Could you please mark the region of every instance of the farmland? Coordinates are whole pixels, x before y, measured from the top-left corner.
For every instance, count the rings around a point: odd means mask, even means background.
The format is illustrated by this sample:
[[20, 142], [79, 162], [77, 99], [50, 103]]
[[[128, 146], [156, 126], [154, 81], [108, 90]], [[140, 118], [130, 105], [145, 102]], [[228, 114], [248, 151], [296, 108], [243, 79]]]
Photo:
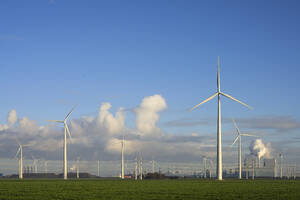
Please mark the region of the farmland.
[[97, 180], [67, 180], [69, 181], [58, 180], [0, 180], [0, 199], [6, 200], [11, 199], [43, 200], [50, 199], [112, 199], [201, 199], [300, 199], [300, 180], [249, 180], [245, 181], [231, 180], [225, 180], [221, 182], [213, 180], [147, 180], [143, 181], [123, 180]]

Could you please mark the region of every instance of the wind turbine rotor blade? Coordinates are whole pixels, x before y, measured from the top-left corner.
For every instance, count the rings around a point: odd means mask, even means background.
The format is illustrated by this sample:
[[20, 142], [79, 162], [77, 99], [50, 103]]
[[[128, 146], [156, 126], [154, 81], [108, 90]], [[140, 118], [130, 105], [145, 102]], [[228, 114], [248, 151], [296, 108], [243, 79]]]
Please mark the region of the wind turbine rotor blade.
[[73, 143], [73, 142], [69, 129], [67, 124], [65, 122], [65, 126], [68, 134], [72, 143]]
[[29, 147], [34, 145], [32, 144], [26, 144], [21, 146], [25, 147]]
[[70, 115], [76, 107], [78, 105], [75, 105], [67, 115], [64, 120], [65, 122], [69, 117]]
[[190, 110], [193, 110], [202, 104], [208, 101], [209, 101], [215, 97], [218, 93], [216, 93], [214, 94], [208, 98], [197, 105], [191, 108]]
[[52, 122], [63, 123], [65, 121], [57, 120], [47, 120], [48, 122]]
[[221, 94], [226, 97], [235, 101], [241, 104], [249, 109], [253, 109], [253, 108], [246, 104], [242, 102], [227, 94], [221, 92], [220, 94]]
[[18, 149], [17, 154], [16, 152], [15, 158], [16, 158], [21, 149], [21, 145]]
[[234, 119], [232, 119], [233, 122], [236, 129], [238, 133], [238, 135], [242, 135], [241, 134], [237, 125]]
[[245, 136], [256, 137], [260, 137], [259, 136], [248, 134], [242, 134], [240, 135]]
[[239, 134], [234, 141], [231, 146], [232, 146], [236, 143], [240, 136]]
[[218, 57], [218, 61], [217, 66], [218, 64], [217, 69], [218, 67], [217, 72], [217, 84], [218, 92], [220, 92], [220, 78], [219, 65], [219, 55]]

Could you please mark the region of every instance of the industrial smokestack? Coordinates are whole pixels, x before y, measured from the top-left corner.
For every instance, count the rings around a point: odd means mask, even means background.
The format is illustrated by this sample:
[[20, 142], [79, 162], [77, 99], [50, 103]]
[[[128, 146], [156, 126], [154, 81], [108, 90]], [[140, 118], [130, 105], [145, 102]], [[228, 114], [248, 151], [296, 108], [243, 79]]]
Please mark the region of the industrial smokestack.
[[258, 163], [260, 168], [260, 159], [263, 157], [268, 158], [272, 157], [270, 156], [271, 154], [271, 149], [270, 144], [265, 145], [262, 141], [261, 139], [256, 139], [256, 140], [252, 142], [249, 148], [250, 151], [252, 155], [259, 157], [258, 158]]

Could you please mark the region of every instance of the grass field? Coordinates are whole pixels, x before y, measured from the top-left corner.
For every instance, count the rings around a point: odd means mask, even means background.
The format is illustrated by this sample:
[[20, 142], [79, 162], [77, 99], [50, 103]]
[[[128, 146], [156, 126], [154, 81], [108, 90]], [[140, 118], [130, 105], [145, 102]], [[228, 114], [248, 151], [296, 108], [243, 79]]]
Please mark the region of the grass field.
[[261, 199], [300, 199], [300, 180], [296, 181], [292, 180], [249, 180], [245, 181], [231, 180], [225, 180], [221, 182], [216, 181], [194, 180], [146, 180], [142, 181], [124, 180], [70, 180], [66, 181], [60, 180], [0, 180], [0, 199], [6, 200], [13, 199], [41, 200], [54, 199], [128, 199], [132, 200], [137, 199], [160, 199], [164, 200], [177, 199]]

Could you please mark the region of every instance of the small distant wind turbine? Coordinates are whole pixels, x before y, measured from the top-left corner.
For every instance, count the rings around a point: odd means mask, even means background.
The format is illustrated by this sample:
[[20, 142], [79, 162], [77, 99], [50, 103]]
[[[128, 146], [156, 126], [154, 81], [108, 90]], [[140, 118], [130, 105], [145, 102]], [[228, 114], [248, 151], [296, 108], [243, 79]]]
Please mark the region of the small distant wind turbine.
[[79, 165], [80, 157], [77, 157], [76, 169], [77, 179], [79, 178]]
[[220, 97], [221, 95], [237, 102], [250, 109], [252, 109], [251, 107], [244, 103], [225, 93], [221, 92], [220, 87], [220, 83], [219, 64], [219, 58], [218, 56], [218, 60], [217, 79], [217, 92], [208, 98], [192, 108], [190, 109], [193, 110], [202, 104], [209, 101], [215, 97], [216, 96], [218, 96], [218, 110], [217, 129], [217, 165], [216, 169], [217, 177], [218, 180], [222, 180], [222, 149], [221, 144], [222, 146], [221, 137], [221, 104]]
[[235, 141], [239, 140], [238, 157], [239, 169], [239, 179], [243, 178], [242, 177], [242, 147], [241, 142], [242, 136], [258, 137], [258, 136], [247, 134], [241, 134], [239, 129], [234, 119], [232, 119], [235, 127], [238, 134], [231, 146], [232, 146], [237, 142]]
[[209, 160], [209, 168], [210, 166], [209, 171], [209, 177], [211, 180], [212, 174], [211, 174], [213, 166], [213, 162], [210, 158]]
[[140, 180], [144, 179], [143, 178], [143, 167], [142, 154], [140, 154], [140, 163], [138, 164], [140, 164], [139, 168], [140, 176]]
[[279, 154], [280, 158], [280, 179], [282, 179], [282, 157], [283, 157], [282, 153]]
[[99, 178], [100, 174], [100, 161], [98, 159], [97, 164], [97, 175]]
[[37, 170], [38, 167], [38, 164], [39, 160], [34, 158], [32, 155], [33, 165], [34, 169], [34, 173], [37, 173], [38, 172], [38, 168]]
[[19, 147], [15, 156], [16, 158], [18, 154], [20, 154], [19, 163], [19, 179], [23, 179], [23, 147], [27, 147], [32, 145], [26, 144], [28, 145], [21, 145], [17, 140], [17, 142], [19, 145]]
[[123, 136], [121, 146], [121, 179], [124, 179], [124, 144], [125, 146], [124, 141], [124, 134]]
[[138, 172], [138, 158], [136, 155], [135, 162], [135, 180], [137, 180]]
[[48, 171], [48, 161], [46, 161], [48, 160], [44, 161], [45, 172], [47, 175]]
[[207, 158], [204, 156], [202, 156], [203, 162], [203, 178], [207, 179], [205, 178], [207, 178], [206, 175], [206, 164]]
[[63, 123], [64, 125], [64, 155], [63, 166], [64, 178], [66, 181], [67, 177], [67, 170], [68, 172], [67, 167], [67, 132], [72, 143], [72, 139], [67, 123], [67, 121], [71, 113], [72, 113], [76, 106], [75, 105], [67, 115], [63, 121], [59, 120], [47, 120], [51, 122]]
[[151, 162], [152, 164], [152, 173], [153, 175], [155, 171], [155, 167], [156, 161], [154, 161], [153, 157]]

